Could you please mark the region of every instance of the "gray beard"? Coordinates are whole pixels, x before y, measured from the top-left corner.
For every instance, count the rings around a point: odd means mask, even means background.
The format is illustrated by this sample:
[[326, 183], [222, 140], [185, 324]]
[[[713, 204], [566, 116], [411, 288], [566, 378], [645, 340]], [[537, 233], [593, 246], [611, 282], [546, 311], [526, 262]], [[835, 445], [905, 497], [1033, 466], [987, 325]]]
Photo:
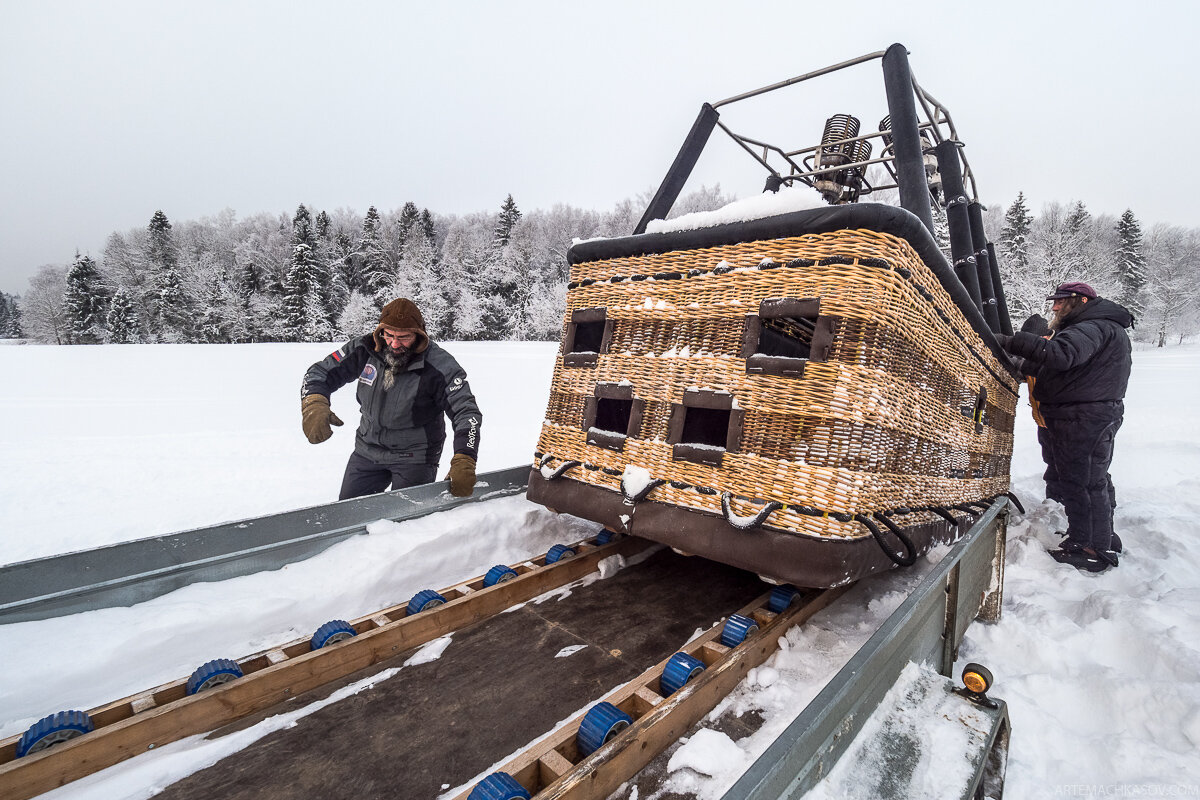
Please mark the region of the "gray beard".
[[383, 387], [385, 391], [390, 390], [394, 385], [399, 374], [404, 371], [411, 362], [413, 357], [412, 351], [406, 348], [395, 350], [391, 348], [386, 348], [381, 356], [385, 366], [383, 378]]
[[1078, 298], [1069, 298], [1053, 316], [1049, 323], [1048, 327], [1053, 331], [1059, 331], [1063, 322], [1072, 312], [1082, 304]]

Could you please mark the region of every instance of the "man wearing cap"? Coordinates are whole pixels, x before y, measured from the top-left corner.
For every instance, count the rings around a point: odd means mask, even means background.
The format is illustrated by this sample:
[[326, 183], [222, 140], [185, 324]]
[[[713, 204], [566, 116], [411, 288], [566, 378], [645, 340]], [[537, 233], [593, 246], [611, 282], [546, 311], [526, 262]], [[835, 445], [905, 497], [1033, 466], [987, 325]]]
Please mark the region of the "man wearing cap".
[[1113, 498], [1108, 472], [1116, 433], [1123, 420], [1123, 403], [1131, 368], [1131, 345], [1126, 331], [1133, 323], [1133, 315], [1119, 304], [1102, 298], [1085, 282], [1069, 282], [1060, 285], [1047, 299], [1053, 301], [1052, 337], [1046, 338], [1022, 330], [1011, 337], [999, 337], [1008, 352], [1026, 359], [1032, 365], [1035, 379], [1033, 395], [1046, 426], [1053, 457], [1053, 466], [1059, 477], [1058, 489], [1068, 520], [1067, 538], [1059, 548], [1049, 552], [1056, 560], [1090, 572], [1102, 572], [1118, 564], [1113, 533]]
[[482, 416], [468, 384], [464, 370], [450, 354], [428, 338], [421, 312], [411, 300], [401, 297], [384, 306], [378, 326], [372, 333], [353, 339], [306, 371], [302, 384], [302, 428], [313, 445], [331, 438], [332, 427], [344, 424], [331, 410], [329, 397], [334, 391], [357, 378], [357, 395], [362, 415], [339, 495], [342, 500], [383, 491], [389, 486], [398, 489], [434, 481], [446, 436], [445, 416], [452, 421], [454, 454], [448, 476], [453, 496], [463, 497], [472, 495]]

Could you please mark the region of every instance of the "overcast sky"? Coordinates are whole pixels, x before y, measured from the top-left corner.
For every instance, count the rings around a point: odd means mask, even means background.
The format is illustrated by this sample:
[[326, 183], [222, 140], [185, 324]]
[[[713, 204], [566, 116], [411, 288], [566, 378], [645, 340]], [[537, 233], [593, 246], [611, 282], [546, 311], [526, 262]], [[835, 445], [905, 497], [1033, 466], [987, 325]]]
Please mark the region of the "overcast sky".
[[[1190, 137], [1200, 126], [1196, 93], [1200, 2], [922, 2], [898, 18], [899, 2], [602, 2], [227, 2], [0, 0], [0, 290], [21, 294], [39, 264], [69, 262], [77, 249], [100, 257], [108, 233], [145, 226], [158, 208], [174, 221], [202, 218], [230, 207], [239, 214], [293, 212], [301, 201], [312, 208], [395, 209], [408, 200], [442, 214], [497, 209], [509, 192], [524, 211], [563, 203], [600, 210], [657, 186], [702, 105], [902, 42], [919, 83], [949, 109], [967, 149], [983, 204], [1007, 206], [1022, 189], [1036, 214], [1044, 202], [1082, 199], [1096, 215], [1132, 208], [1146, 227], [1158, 221], [1195, 226], [1198, 169]], [[817, 142], [824, 117], [837, 112], [861, 115], [865, 133], [885, 112], [877, 62], [854, 71], [873, 93], [859, 100], [847, 74], [828, 96], [806, 85], [726, 108], [721, 119], [738, 132], [796, 147]], [[745, 157], [720, 147], [702, 162], [693, 183], [717, 184], [740, 196], [761, 191], [764, 173]]]

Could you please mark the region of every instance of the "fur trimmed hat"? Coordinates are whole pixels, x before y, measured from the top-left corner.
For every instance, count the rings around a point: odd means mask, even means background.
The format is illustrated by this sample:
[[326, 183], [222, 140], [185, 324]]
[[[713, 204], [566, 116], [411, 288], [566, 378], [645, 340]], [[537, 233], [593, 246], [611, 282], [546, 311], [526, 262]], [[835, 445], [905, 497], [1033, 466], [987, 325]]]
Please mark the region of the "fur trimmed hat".
[[422, 353], [428, 348], [429, 340], [422, 315], [415, 303], [406, 298], [398, 298], [384, 306], [377, 326], [373, 334], [376, 352], [383, 350], [385, 346], [381, 333], [385, 327], [401, 331], [410, 331], [416, 334], [416, 341], [412, 349], [413, 353]]

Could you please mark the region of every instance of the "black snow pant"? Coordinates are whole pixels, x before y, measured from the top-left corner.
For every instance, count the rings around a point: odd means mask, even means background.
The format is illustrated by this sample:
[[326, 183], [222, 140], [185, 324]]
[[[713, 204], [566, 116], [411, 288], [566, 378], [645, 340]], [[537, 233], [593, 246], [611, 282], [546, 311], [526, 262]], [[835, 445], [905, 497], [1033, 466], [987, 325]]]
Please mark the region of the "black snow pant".
[[1041, 451], [1042, 458], [1046, 466], [1043, 477], [1046, 485], [1046, 498], [1061, 503], [1062, 492], [1059, 483], [1058, 471], [1055, 466], [1048, 428], [1040, 425], [1037, 429], [1037, 436]]
[[1042, 405], [1043, 416], [1046, 422], [1053, 462], [1058, 478], [1057, 486], [1068, 520], [1067, 541], [1099, 551], [1108, 550], [1111, 542], [1115, 494], [1109, 475], [1116, 433], [1123, 421], [1123, 404], [1120, 400], [1055, 406]]
[[[1037, 429], [1037, 435], [1043, 460], [1046, 466], [1043, 476], [1046, 487], [1046, 498], [1057, 502], [1062, 503], [1062, 491], [1058, 471], [1055, 465], [1052, 445], [1048, 427], [1040, 425]], [[1115, 488], [1111, 478], [1111, 474], [1107, 474], [1106, 480], [1110, 497], [1111, 508], [1116, 509]]]
[[379, 464], [354, 451], [348, 460], [338, 500], [359, 497], [384, 491], [390, 483], [393, 490], [430, 483], [435, 480], [437, 465], [419, 464]]

